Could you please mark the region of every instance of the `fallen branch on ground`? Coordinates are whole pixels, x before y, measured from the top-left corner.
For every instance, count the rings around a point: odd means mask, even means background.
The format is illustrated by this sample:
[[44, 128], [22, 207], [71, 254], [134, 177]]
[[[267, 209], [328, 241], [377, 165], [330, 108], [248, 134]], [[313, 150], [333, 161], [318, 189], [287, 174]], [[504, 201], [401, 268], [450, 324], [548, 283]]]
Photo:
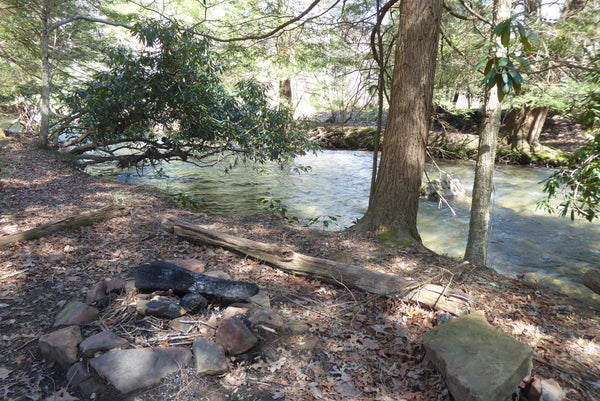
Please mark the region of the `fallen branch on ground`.
[[73, 216], [53, 222], [48, 223], [32, 229], [0, 237], [0, 247], [15, 242], [36, 239], [53, 233], [63, 229], [71, 229], [91, 225], [97, 222], [110, 219], [123, 214], [127, 211], [127, 207], [119, 205], [112, 205], [93, 211]]
[[436, 284], [420, 284], [408, 279], [395, 275], [375, 271], [333, 261], [296, 253], [291, 249], [272, 244], [259, 242], [203, 228], [199, 226], [176, 219], [167, 218], [162, 221], [162, 226], [167, 232], [215, 246], [219, 246], [242, 253], [269, 263], [283, 270], [300, 275], [307, 276], [335, 285], [341, 285], [379, 295], [388, 296], [399, 294], [406, 300], [423, 304], [432, 308], [457, 315], [461, 315], [469, 312], [473, 301], [467, 294]]

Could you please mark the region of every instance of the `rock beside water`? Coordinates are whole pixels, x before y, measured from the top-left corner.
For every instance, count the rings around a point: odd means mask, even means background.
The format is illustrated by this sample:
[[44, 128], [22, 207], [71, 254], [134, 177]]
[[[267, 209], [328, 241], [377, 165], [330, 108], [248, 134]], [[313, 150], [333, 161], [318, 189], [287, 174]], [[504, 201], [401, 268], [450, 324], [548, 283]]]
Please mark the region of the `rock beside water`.
[[432, 363], [444, 377], [454, 399], [464, 401], [504, 401], [510, 398], [524, 378], [529, 375], [532, 369], [532, 360], [533, 350], [528, 346], [497, 330], [488, 323], [483, 312], [478, 312], [456, 318], [433, 329], [424, 335], [424, 344], [426, 351], [426, 360]]

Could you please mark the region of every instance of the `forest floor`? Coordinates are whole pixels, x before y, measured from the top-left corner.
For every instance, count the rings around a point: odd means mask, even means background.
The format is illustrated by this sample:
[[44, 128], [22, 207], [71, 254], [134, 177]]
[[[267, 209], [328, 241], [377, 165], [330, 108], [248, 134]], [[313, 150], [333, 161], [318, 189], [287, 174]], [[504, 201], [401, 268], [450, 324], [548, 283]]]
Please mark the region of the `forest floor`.
[[422, 282], [433, 281], [470, 294], [476, 301], [475, 309], [484, 311], [489, 322], [499, 330], [534, 348], [534, 373], [557, 380], [571, 400], [600, 400], [600, 306], [582, 301], [446, 257], [384, 243], [371, 234], [348, 231], [330, 232], [291, 225], [272, 215], [249, 217], [214, 217], [172, 207], [156, 189], [121, 184], [86, 175], [60, 159], [56, 153], [37, 149], [33, 137], [13, 136], [0, 142], [0, 236], [116, 203], [130, 206], [127, 215], [75, 230], [66, 230], [39, 239], [11, 244], [0, 249], [0, 400], [64, 400], [86, 399], [75, 390], [63, 391], [67, 384], [64, 370], [42, 359], [36, 339], [49, 331], [65, 300], [84, 299], [85, 290], [106, 277], [132, 278], [135, 267], [144, 262], [182, 257], [202, 260], [208, 268], [226, 271], [235, 279], [255, 282], [269, 294], [273, 308], [287, 320], [304, 323], [309, 330], [301, 335], [266, 339], [276, 356], [268, 360], [259, 356], [233, 359], [228, 374], [198, 378], [190, 367], [162, 381], [158, 386], [124, 396], [114, 393], [96, 394], [98, 400], [380, 400], [450, 400], [443, 378], [424, 363], [423, 334], [434, 326], [438, 313], [395, 297], [383, 298], [289, 274], [242, 255], [177, 238], [160, 227], [162, 217], [179, 218], [242, 237], [288, 246], [304, 254], [352, 263], [361, 267], [406, 276]]

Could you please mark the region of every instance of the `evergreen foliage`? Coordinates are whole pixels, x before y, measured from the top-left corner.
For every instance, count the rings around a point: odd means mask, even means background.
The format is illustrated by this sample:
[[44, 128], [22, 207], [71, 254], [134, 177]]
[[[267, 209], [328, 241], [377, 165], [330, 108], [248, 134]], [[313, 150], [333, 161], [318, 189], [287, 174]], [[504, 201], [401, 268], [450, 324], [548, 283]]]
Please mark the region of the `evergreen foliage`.
[[[584, 103], [580, 109], [580, 115], [583, 122], [595, 127], [595, 137], [570, 158], [568, 166], [556, 172], [544, 181], [544, 190], [547, 194], [547, 198], [538, 203], [538, 207], [552, 213], [558, 213], [562, 216], [569, 215], [572, 220], [577, 216], [592, 221], [600, 216], [600, 130], [598, 126], [600, 122], [600, 55], [596, 55], [592, 60], [590, 64], [592, 68], [587, 75], [590, 83], [589, 91]], [[562, 195], [559, 205], [555, 206], [552, 200], [558, 197]]]
[[144, 47], [139, 53], [123, 47], [116, 47], [107, 52], [108, 70], [97, 73], [92, 80], [63, 99], [71, 112], [72, 119], [53, 134], [65, 140], [69, 153], [76, 156], [83, 165], [108, 161], [118, 161], [120, 167], [137, 166], [172, 160], [213, 163], [215, 155], [229, 154], [259, 162], [272, 161], [284, 161], [296, 154], [302, 154], [309, 144], [302, 133], [294, 128], [291, 111], [284, 106], [270, 107], [264, 86], [252, 81], [239, 81], [231, 92], [222, 82], [221, 67], [211, 55], [209, 40], [174, 21], [165, 24], [150, 21], [134, 25], [133, 32]]

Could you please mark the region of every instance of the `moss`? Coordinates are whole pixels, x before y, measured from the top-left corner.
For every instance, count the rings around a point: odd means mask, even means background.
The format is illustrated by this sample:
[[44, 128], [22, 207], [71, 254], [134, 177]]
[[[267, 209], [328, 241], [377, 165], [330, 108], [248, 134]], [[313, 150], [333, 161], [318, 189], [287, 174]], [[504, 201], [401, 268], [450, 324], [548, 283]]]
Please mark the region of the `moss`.
[[393, 230], [387, 229], [378, 234], [378, 238], [382, 241], [386, 242], [390, 242], [400, 247], [411, 247], [414, 245], [414, 241], [410, 239], [399, 240], [396, 233]]

